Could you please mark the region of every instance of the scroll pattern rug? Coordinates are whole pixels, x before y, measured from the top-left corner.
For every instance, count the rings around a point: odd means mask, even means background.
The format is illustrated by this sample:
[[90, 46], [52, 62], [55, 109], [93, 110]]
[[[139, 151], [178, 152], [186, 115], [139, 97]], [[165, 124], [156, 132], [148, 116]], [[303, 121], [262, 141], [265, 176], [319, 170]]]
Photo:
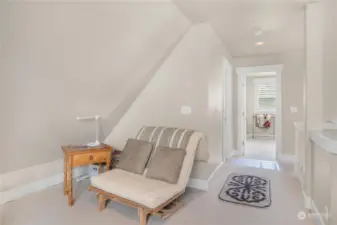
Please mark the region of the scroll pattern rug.
[[224, 201], [240, 204], [244, 204], [250, 206], [263, 208], [271, 206], [271, 198], [270, 181], [266, 178], [256, 176], [252, 175], [246, 175], [231, 173], [226, 182], [219, 195], [219, 198]]

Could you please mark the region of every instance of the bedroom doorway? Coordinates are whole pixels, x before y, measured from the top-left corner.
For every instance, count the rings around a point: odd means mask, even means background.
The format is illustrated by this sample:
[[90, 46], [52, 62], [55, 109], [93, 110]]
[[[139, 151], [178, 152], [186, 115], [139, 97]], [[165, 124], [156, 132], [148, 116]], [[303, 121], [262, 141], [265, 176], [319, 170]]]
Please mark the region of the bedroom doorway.
[[237, 68], [238, 76], [238, 114], [239, 121], [238, 144], [241, 155], [247, 158], [270, 161], [275, 161], [281, 149], [281, 134], [281, 76], [282, 66], [276, 65], [274, 66], [248, 67], [242, 68]]

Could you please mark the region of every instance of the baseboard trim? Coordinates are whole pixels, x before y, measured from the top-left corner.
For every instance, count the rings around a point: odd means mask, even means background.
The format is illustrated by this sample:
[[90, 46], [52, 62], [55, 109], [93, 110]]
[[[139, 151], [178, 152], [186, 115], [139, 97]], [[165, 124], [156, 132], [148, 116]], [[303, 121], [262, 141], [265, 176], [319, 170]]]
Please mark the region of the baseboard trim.
[[314, 201], [312, 200], [311, 204], [314, 217], [316, 220], [316, 224], [319, 225], [326, 225], [325, 221], [324, 221], [322, 213], [321, 214], [316, 206]]
[[193, 188], [201, 190], [208, 191], [209, 186], [208, 184], [208, 180], [195, 179], [191, 178], [193, 179], [190, 179], [187, 186], [191, 188]]
[[305, 192], [302, 188], [302, 195], [304, 200], [304, 204], [307, 211], [311, 213], [307, 214], [310, 215], [308, 216], [315, 219], [317, 225], [327, 225], [325, 222], [323, 217], [329, 218], [328, 217], [328, 212], [325, 212], [325, 214], [320, 213], [313, 199], [305, 193]]
[[26, 168], [13, 171], [3, 174], [1, 174], [0, 179], [0, 192], [4, 192], [14, 188], [22, 186], [42, 180], [56, 175], [62, 172], [63, 170], [63, 160], [57, 160], [50, 162], [36, 165], [32, 166]]
[[297, 160], [297, 159], [296, 155], [288, 154], [279, 154], [277, 157], [278, 161], [282, 163], [289, 164], [295, 164]]
[[311, 206], [312, 202], [311, 197], [308, 196], [302, 188], [302, 194], [304, 201], [304, 205], [307, 210], [311, 210], [312, 208]]
[[[7, 187], [6, 189], [0, 192], [0, 205], [9, 202], [14, 201], [25, 196], [33, 193], [38, 192], [53, 186], [63, 183], [63, 165], [60, 165], [60, 160], [40, 165], [2, 175], [1, 180], [3, 187]], [[218, 170], [222, 167], [223, 163], [220, 163], [212, 173], [207, 180], [195, 179], [190, 179], [188, 183], [188, 187], [194, 188], [207, 191], [209, 187], [209, 183], [212, 179]], [[74, 169], [73, 170], [73, 178], [75, 179], [88, 173], [87, 167], [79, 167]], [[14, 173], [16, 177], [24, 178], [13, 180], [11, 177]], [[52, 165], [58, 165], [51, 171], [50, 166]], [[29, 182], [30, 178], [34, 181]], [[53, 174], [55, 175], [48, 175]]]
[[251, 133], [247, 133], [246, 136], [248, 138], [255, 139], [256, 138], [265, 138], [269, 140], [269, 139], [273, 139], [274, 135], [272, 134], [254, 134], [254, 138], [253, 138], [253, 134]]
[[208, 184], [210, 182], [218, 171], [224, 164], [224, 162], [221, 162], [215, 169], [212, 173], [208, 179]]
[[3, 204], [12, 201], [16, 200], [29, 194], [40, 191], [63, 182], [63, 174], [60, 174], [49, 178], [29, 184], [14, 188], [4, 192], [1, 192], [1, 195], [0, 204]]
[[239, 150], [235, 149], [233, 150], [232, 151], [229, 157], [225, 158], [228, 160], [229, 160], [237, 156], [238, 157], [242, 156], [242, 155]]
[[211, 181], [215, 175], [223, 165], [225, 163], [221, 162], [215, 169], [208, 178], [207, 180], [198, 179], [192, 178], [190, 179], [187, 186], [191, 188], [193, 188], [201, 190], [208, 191], [209, 187], [209, 185]]
[[3, 219], [4, 215], [4, 206], [0, 204], [0, 225], [3, 225], [4, 217]]
[[[0, 193], [0, 204], [4, 204], [8, 202], [16, 200], [29, 194], [37, 192], [61, 183], [63, 183], [63, 170], [54, 171], [53, 175], [48, 175], [52, 172], [48, 166], [51, 164], [58, 164], [59, 160], [53, 162], [36, 166], [2, 175], [3, 186], [8, 187]], [[78, 178], [76, 177], [82, 176], [87, 173], [87, 167], [80, 167], [73, 169], [73, 178]], [[15, 174], [17, 177], [15, 181], [8, 176]], [[33, 182], [28, 182], [30, 178]], [[23, 178], [22, 180], [18, 179], [18, 177]]]

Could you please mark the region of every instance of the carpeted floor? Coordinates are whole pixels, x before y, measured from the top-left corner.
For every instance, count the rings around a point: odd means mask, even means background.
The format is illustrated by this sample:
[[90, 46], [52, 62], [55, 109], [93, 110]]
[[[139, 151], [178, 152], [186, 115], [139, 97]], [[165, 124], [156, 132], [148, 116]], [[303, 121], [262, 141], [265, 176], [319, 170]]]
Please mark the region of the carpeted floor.
[[[186, 204], [185, 207], [170, 218], [164, 221], [155, 217], [151, 217], [148, 224], [151, 225], [222, 225], [226, 224], [233, 225], [314, 225], [313, 221], [308, 219], [304, 220], [299, 220], [297, 216], [298, 212], [303, 211], [302, 199], [300, 185], [297, 180], [282, 172], [255, 168], [251, 168], [239, 167], [231, 165], [225, 165], [218, 172], [213, 180], [209, 191], [205, 192], [194, 189], [188, 189], [183, 198]], [[94, 193], [87, 192], [88, 181], [84, 181], [75, 185], [76, 195], [76, 200], [75, 204], [72, 208], [67, 206], [67, 199], [63, 195], [63, 188], [61, 184], [57, 186], [25, 197], [17, 201], [11, 202], [6, 204], [4, 210], [4, 218], [3, 225], [87, 225], [100, 224], [123, 225], [137, 225], [139, 224], [136, 210], [116, 203], [110, 203], [105, 211], [101, 212], [97, 212], [97, 200]], [[271, 189], [272, 205], [268, 208], [263, 209], [257, 208], [225, 202], [218, 199], [218, 195], [228, 175], [233, 172], [251, 174], [265, 177], [271, 180]]]
[[276, 159], [276, 144], [275, 140], [263, 139], [248, 139], [246, 142], [245, 158], [249, 158], [263, 160], [267, 160], [272, 161]]

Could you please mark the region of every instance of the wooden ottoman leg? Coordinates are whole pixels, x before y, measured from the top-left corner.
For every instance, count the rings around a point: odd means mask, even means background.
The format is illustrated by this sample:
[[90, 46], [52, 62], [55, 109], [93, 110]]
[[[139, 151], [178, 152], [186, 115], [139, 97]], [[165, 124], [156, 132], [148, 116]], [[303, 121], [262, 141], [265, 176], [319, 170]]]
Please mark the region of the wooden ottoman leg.
[[140, 225], [147, 225], [147, 222], [149, 214], [144, 208], [138, 208], [138, 213], [140, 220]]
[[99, 194], [98, 197], [99, 195], [99, 210], [100, 212], [104, 210], [106, 206], [106, 200], [103, 194]]

